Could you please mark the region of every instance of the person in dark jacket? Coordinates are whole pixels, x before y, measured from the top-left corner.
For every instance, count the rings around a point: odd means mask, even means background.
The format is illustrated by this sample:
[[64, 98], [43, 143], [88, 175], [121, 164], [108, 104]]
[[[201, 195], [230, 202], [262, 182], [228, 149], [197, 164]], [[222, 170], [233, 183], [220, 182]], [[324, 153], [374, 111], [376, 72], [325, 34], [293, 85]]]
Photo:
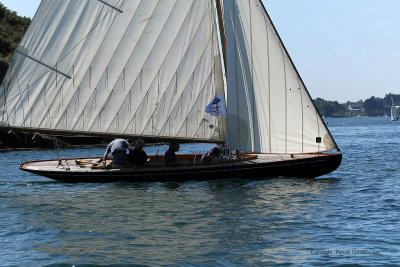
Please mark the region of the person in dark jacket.
[[179, 151], [180, 147], [179, 143], [174, 141], [170, 143], [169, 148], [166, 152], [164, 156], [164, 159], [165, 165], [177, 165], [178, 161], [177, 157], [175, 153], [175, 152]]
[[146, 153], [143, 149], [143, 148], [145, 144], [144, 140], [140, 139], [139, 138], [136, 142], [135, 148], [132, 150], [131, 148], [127, 157], [127, 160], [130, 164], [138, 166], [143, 166], [148, 161], [148, 157]]

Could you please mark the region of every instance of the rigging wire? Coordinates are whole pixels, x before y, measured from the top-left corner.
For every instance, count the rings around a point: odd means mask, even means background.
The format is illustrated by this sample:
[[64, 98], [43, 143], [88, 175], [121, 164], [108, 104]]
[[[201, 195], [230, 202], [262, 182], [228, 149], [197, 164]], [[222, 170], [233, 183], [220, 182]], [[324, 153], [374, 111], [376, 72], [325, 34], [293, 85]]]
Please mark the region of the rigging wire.
[[[93, 32], [101, 23], [113, 10], [114, 9], [110, 9], [101, 19], [99, 19], [98, 23], [92, 27], [89, 31], [75, 46], [71, 48], [71, 50], [58, 60], [52, 68], [57, 69], [57, 65], [65, 58], [70, 54]], [[7, 99], [3, 105], [7, 104], [30, 89], [31, 86], [37, 82], [42, 78], [48, 74], [53, 69], [49, 69], [49, 70], [39, 77], [23, 90], [10, 99]], [[120, 0], [115, 4], [117, 4], [121, 2], [121, 0]]]
[[69, 165], [67, 160], [65, 160], [66, 166], [62, 163], [62, 160], [60, 156], [61, 147], [59, 145], [57, 141], [57, 136], [53, 137], [54, 145], [57, 157], [58, 162], [57, 169], [60, 165], [61, 167], [61, 168], [66, 170], [69, 171], [70, 169]]

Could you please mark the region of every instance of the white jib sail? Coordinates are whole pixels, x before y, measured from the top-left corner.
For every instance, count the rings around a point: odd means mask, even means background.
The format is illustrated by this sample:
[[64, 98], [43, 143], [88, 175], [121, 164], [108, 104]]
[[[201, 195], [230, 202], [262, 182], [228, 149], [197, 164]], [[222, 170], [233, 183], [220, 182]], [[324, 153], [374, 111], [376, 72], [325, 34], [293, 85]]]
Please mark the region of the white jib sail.
[[224, 140], [225, 117], [214, 117], [204, 112], [204, 108], [213, 97], [224, 94], [219, 47], [215, 19], [215, 8], [212, 0], [81, 0], [43, 0], [11, 63], [10, 68], [1, 86], [2, 123], [9, 126], [66, 132], [116, 134], [134, 136], [147, 136], [219, 141]]
[[301, 153], [327, 151], [336, 147], [334, 142], [325, 124], [318, 113], [306, 88], [297, 72], [260, 0], [224, 0], [224, 19], [227, 49], [227, 124], [226, 143], [228, 147], [248, 151], [267, 153]]

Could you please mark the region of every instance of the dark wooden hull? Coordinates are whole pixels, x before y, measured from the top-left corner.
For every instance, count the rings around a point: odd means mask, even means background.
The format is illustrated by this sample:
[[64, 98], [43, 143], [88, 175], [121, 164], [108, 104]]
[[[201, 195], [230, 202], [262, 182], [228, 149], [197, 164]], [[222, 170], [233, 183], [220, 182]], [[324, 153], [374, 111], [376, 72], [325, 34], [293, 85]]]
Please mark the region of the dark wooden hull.
[[197, 164], [187, 166], [173, 167], [157, 166], [134, 169], [106, 170], [98, 170], [94, 171], [86, 169], [79, 170], [69, 170], [60, 167], [56, 170], [52, 170], [37, 168], [31, 168], [30, 165], [38, 164], [47, 161], [35, 162], [28, 162], [21, 164], [20, 169], [59, 181], [71, 183], [83, 182], [90, 183], [103, 183], [120, 181], [135, 182], [160, 182], [196, 180], [207, 180], [229, 178], [260, 179], [270, 177], [307, 177], [311, 178], [323, 175], [334, 171], [341, 164], [342, 154], [338, 153], [331, 154], [315, 154], [304, 157], [297, 157], [279, 158], [276, 160], [263, 160], [259, 159], [229, 163], [207, 164], [203, 165]]

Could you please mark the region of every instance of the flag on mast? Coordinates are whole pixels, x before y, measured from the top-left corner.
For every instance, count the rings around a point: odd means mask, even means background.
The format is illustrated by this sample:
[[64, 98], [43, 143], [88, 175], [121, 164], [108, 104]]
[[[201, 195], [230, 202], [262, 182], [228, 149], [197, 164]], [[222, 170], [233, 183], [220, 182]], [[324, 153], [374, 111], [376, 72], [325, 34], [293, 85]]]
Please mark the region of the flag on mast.
[[213, 116], [215, 116], [226, 115], [224, 95], [221, 95], [216, 97], [206, 106], [205, 111], [205, 112], [209, 113]]

